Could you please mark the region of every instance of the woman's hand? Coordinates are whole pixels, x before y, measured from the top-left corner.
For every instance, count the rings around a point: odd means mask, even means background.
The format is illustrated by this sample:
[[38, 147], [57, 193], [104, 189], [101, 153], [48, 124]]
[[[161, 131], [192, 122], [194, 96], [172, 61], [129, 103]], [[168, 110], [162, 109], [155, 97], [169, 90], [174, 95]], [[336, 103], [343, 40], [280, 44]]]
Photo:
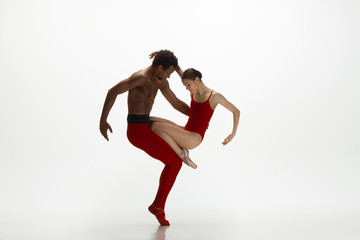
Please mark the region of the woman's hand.
[[236, 107], [223, 96], [219, 93], [215, 93], [211, 99], [210, 100], [210, 104], [212, 100], [216, 107], [216, 104], [220, 104], [226, 108], [228, 110], [233, 113], [233, 126], [232, 133], [224, 140], [222, 144], [225, 145], [229, 143], [234, 137], [237, 131], [238, 125], [239, 124], [240, 112]]
[[234, 138], [235, 134], [236, 133], [231, 133], [223, 142], [222, 144], [225, 146], [227, 144]]
[[150, 59], [154, 58], [158, 53], [158, 51], [156, 51], [154, 52], [149, 55]]

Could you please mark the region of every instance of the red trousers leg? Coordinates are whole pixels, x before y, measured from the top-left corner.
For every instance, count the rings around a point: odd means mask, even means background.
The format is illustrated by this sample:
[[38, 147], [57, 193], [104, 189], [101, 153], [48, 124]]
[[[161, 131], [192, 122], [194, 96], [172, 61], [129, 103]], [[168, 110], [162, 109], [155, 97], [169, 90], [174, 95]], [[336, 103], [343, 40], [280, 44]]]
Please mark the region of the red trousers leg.
[[153, 205], [156, 207], [163, 209], [165, 208], [165, 203], [168, 195], [173, 185], [180, 170], [182, 165], [182, 161], [169, 145], [160, 137], [152, 131], [149, 125], [145, 124], [128, 124], [127, 132], [127, 136], [129, 140], [134, 146], [143, 150], [149, 155], [154, 158], [159, 160], [165, 164], [165, 166], [161, 174], [159, 182], [159, 187]]

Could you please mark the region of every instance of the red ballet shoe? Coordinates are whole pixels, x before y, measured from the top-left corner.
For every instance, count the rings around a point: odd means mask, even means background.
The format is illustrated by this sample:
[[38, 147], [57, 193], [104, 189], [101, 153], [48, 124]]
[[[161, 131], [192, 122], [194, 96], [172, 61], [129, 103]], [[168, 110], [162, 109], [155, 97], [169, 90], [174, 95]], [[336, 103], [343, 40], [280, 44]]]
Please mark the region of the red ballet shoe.
[[163, 209], [158, 208], [153, 205], [150, 205], [148, 208], [149, 211], [153, 214], [154, 214], [158, 221], [159, 221], [160, 225], [164, 226], [168, 226], [170, 225], [169, 221], [165, 219], [165, 213]]

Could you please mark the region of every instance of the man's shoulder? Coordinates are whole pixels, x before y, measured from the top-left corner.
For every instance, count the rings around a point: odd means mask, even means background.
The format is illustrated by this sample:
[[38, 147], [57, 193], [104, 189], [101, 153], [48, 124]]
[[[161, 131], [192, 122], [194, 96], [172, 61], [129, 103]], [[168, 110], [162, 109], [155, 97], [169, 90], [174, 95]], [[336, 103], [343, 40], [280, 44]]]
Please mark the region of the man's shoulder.
[[138, 71], [133, 73], [129, 78], [130, 81], [137, 81], [142, 82], [140, 81], [145, 81], [147, 80], [147, 76], [144, 70], [140, 70]]

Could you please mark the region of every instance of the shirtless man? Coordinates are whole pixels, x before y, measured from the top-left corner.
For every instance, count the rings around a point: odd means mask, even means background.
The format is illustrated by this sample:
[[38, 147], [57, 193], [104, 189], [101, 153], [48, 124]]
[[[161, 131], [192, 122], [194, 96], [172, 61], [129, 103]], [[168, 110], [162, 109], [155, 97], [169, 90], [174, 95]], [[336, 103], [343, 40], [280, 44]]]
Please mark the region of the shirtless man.
[[165, 50], [161, 50], [153, 60], [152, 65], [142, 70], [137, 71], [128, 78], [121, 81], [109, 90], [104, 104], [100, 122], [100, 131], [108, 142], [107, 129], [112, 133], [111, 127], [107, 121], [108, 115], [115, 101], [118, 94], [128, 92], [128, 114], [127, 119], [128, 123], [127, 130], [127, 135], [128, 139], [134, 146], [143, 150], [150, 156], [163, 162], [165, 165], [160, 177], [159, 186], [154, 202], [148, 208], [151, 213], [155, 215], [161, 225], [170, 225], [166, 219], [164, 210], [167, 197], [174, 183], [182, 165], [182, 161], [179, 157], [166, 142], [151, 130], [150, 124], [151, 124], [149, 116], [158, 90], [162, 93], [167, 100], [175, 109], [188, 116], [190, 111], [189, 106], [185, 103], [177, 98], [169, 87], [169, 83], [167, 79], [176, 70], [178, 73], [182, 71], [178, 65], [177, 59], [171, 51]]

